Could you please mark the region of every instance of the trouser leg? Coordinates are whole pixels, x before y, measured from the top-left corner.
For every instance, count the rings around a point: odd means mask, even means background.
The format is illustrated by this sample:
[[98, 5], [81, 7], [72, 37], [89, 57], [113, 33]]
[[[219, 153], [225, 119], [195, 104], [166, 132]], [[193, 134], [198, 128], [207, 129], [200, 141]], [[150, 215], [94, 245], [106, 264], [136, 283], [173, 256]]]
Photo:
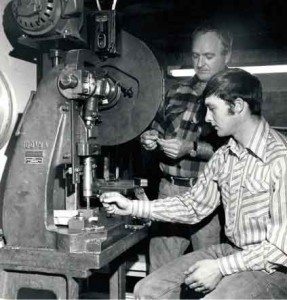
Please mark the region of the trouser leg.
[[[191, 244], [193, 250], [197, 250], [211, 246], [220, 243], [221, 226], [218, 215], [218, 209], [211, 215], [198, 224], [194, 225], [177, 224], [154, 222], [150, 230], [149, 259], [149, 273], [150, 273], [168, 263], [174, 259], [184, 254]], [[168, 196], [175, 196], [187, 191], [191, 188], [176, 186], [164, 179], [161, 180], [159, 198], [164, 198]]]
[[216, 259], [217, 257], [221, 257], [223, 253], [228, 254], [234, 253], [236, 250], [229, 245], [216, 245], [206, 249], [204, 249], [187, 254], [180, 257], [165, 265], [137, 283], [134, 291], [136, 299], [180, 299], [181, 294], [186, 288], [184, 283], [185, 277], [184, 272], [192, 265], [196, 262], [200, 260], [207, 259]]
[[220, 243], [220, 230], [221, 230], [217, 211], [201, 223], [197, 225], [174, 224], [157, 222], [153, 224], [151, 228], [151, 236], [149, 248], [150, 256], [150, 273], [168, 263], [178, 257], [183, 255], [192, 243], [192, 250], [194, 251], [209, 247]]
[[211, 247], [209, 246], [219, 244], [223, 241], [221, 239], [222, 231], [222, 226], [220, 220], [219, 214], [222, 213], [221, 206], [220, 209], [218, 209], [213, 213], [198, 224], [190, 226], [190, 237], [192, 246], [192, 250], [195, 251], [201, 249]]
[[[190, 245], [189, 228], [187, 225], [175, 224], [159, 222], [154, 222], [151, 227], [150, 230], [149, 257], [149, 273], [150, 273], [163, 266], [168, 263], [174, 259], [183, 255], [186, 250]], [[165, 198], [169, 196], [173, 196], [178, 195], [185, 192], [190, 188], [186, 187], [182, 187], [174, 185], [169, 182], [164, 178], [160, 181], [159, 192], [158, 198]]]
[[196, 252], [190, 253], [182, 256], [156, 270], [136, 284], [134, 292], [136, 299], [180, 299], [181, 290], [184, 283], [185, 278], [184, 273], [188, 268], [190, 266], [198, 260], [206, 258], [203, 251], [198, 251]]
[[230, 275], [223, 278], [218, 285], [215, 290], [206, 295], [203, 299], [287, 299], [287, 273], [277, 272], [271, 274], [265, 273], [261, 271], [246, 271], [239, 273]]
[[184, 236], [184, 232], [186, 231], [187, 227], [184, 225], [165, 223], [154, 223], [151, 228], [152, 232], [149, 247], [149, 256], [150, 264], [149, 273], [154, 271], [168, 263], [173, 260], [183, 255], [190, 244], [190, 240], [188, 239], [188, 235]]

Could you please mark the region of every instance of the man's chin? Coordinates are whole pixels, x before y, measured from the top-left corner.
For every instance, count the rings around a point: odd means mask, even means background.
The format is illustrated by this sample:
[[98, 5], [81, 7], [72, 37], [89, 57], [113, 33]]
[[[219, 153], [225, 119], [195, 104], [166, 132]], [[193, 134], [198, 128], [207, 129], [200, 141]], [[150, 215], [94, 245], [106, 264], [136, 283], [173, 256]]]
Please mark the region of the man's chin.
[[208, 82], [211, 77], [209, 73], [198, 73], [197, 76], [201, 81]]
[[218, 128], [214, 128], [217, 134], [217, 136], [221, 137], [225, 136], [220, 132], [222, 131], [218, 130]]
[[229, 136], [229, 134], [216, 130], [217, 136], [220, 137], [225, 137]]

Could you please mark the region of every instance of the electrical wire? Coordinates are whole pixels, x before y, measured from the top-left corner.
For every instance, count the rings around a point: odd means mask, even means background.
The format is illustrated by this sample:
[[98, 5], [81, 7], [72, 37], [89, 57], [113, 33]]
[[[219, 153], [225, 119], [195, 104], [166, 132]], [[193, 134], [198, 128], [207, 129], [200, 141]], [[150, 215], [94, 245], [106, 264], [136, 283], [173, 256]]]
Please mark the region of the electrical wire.
[[[113, 0], [112, 8], [110, 9], [115, 10], [116, 9], [117, 1], [118, 0]], [[100, 4], [100, 0], [96, 0], [97, 6], [97, 8], [100, 12], [102, 9]]]
[[117, 0], [113, 0], [112, 9], [113, 10], [115, 10], [117, 4]]
[[98, 10], [101, 11], [102, 10], [101, 7], [99, 0], [96, 0]]

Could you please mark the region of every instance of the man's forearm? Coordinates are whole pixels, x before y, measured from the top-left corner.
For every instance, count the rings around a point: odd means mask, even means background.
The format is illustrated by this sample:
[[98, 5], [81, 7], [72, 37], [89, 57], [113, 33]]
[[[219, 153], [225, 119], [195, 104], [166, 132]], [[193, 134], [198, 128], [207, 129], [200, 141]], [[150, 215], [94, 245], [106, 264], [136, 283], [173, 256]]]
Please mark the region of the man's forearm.
[[229, 275], [234, 273], [246, 271], [250, 270], [255, 271], [265, 271], [271, 273], [275, 271], [280, 265], [286, 267], [287, 265], [287, 258], [286, 254], [276, 247], [267, 241], [263, 241], [263, 242], [257, 245], [251, 245], [242, 250], [235, 253], [231, 255], [224, 257], [218, 259], [218, 263], [221, 271], [223, 275]]
[[[131, 201], [132, 205], [131, 212], [132, 210], [132, 216], [139, 218], [144, 218], [156, 221], [176, 223], [191, 224], [195, 224], [199, 222], [208, 215], [210, 214], [209, 210], [207, 214], [197, 214], [191, 205], [184, 204], [184, 198], [179, 196], [177, 197], [170, 197], [163, 199], [159, 199], [151, 201], [141, 201], [135, 200]], [[189, 195], [185, 193], [184, 197], [189, 197]]]
[[244, 262], [242, 254], [242, 251], [240, 251], [236, 253], [228, 256], [222, 257], [217, 259], [220, 270], [223, 276], [229, 275], [240, 272], [247, 271], [248, 269]]

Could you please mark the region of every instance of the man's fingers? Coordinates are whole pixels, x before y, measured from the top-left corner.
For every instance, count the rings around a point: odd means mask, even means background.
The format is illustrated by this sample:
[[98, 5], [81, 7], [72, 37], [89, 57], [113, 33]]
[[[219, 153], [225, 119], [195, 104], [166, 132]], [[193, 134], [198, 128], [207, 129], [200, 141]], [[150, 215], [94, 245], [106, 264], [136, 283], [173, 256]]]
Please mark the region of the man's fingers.
[[103, 203], [103, 206], [106, 211], [113, 209], [111, 208], [114, 207], [116, 206], [113, 204], [107, 203]]
[[161, 139], [160, 138], [156, 141], [162, 146], [171, 147], [175, 145], [175, 140], [173, 139], [167, 139], [169, 140]]
[[190, 284], [190, 282], [189, 284], [187, 280], [186, 279], [185, 284], [189, 286], [189, 288], [194, 289], [200, 287], [202, 287], [202, 284], [198, 282], [194, 282]]
[[175, 144], [159, 143], [160, 146], [164, 153], [168, 156], [172, 158], [176, 158], [179, 152], [179, 147]]
[[154, 135], [145, 135], [141, 137], [141, 142], [144, 143], [149, 143], [154, 142], [158, 140], [158, 137]]
[[144, 139], [142, 142], [143, 144], [148, 145], [152, 144], [156, 144], [157, 138], [152, 138], [154, 139]]
[[197, 288], [195, 288], [194, 291], [204, 293], [208, 293], [206, 292], [210, 291], [203, 286]]
[[155, 148], [157, 146], [156, 142], [152, 141], [150, 142], [145, 142], [143, 145], [148, 148]]
[[116, 192], [107, 192], [103, 194], [100, 197], [100, 201], [104, 203], [110, 203], [114, 202], [119, 198], [120, 194]]
[[147, 150], [152, 150], [156, 148], [157, 146], [157, 142], [153, 140], [143, 140], [142, 142], [142, 146]]
[[169, 149], [172, 145], [169, 141], [170, 140], [159, 139], [158, 138], [157, 143], [163, 148]]
[[198, 267], [196, 264], [194, 264], [190, 266], [184, 273], [186, 275], [188, 275], [194, 272]]
[[116, 210], [116, 209], [115, 205], [111, 204], [113, 205], [109, 205], [107, 209], [105, 209], [107, 213], [112, 214], [114, 214]]
[[114, 197], [102, 198], [101, 196], [100, 200], [103, 204], [106, 203], [107, 204], [115, 202], [115, 201]]
[[164, 150], [165, 155], [170, 158], [174, 159], [177, 157], [175, 155], [168, 152], [165, 152]]

